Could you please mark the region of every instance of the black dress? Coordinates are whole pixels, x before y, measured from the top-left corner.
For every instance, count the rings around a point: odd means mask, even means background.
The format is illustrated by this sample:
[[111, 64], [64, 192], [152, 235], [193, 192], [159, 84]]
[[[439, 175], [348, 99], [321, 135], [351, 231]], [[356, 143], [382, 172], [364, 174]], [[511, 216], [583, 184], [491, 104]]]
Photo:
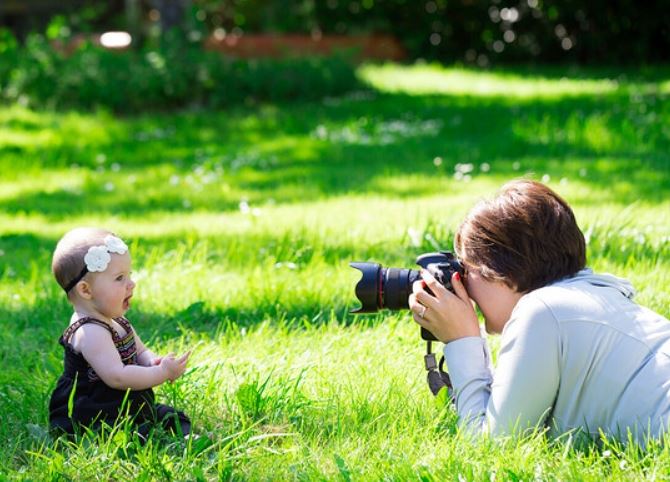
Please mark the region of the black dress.
[[124, 365], [137, 364], [137, 350], [133, 330], [128, 320], [122, 317], [114, 319], [127, 331], [123, 338], [108, 324], [91, 317], [84, 317], [69, 326], [58, 341], [64, 348], [64, 372], [59, 379], [50, 399], [49, 410], [50, 428], [56, 432], [73, 434], [77, 425], [98, 428], [102, 422], [112, 426], [121, 416], [129, 415], [137, 426], [140, 434], [146, 436], [151, 428], [159, 423], [168, 430], [178, 431], [177, 424], [185, 436], [190, 432], [190, 421], [184, 413], [166, 405], [156, 404], [153, 390], [117, 390], [106, 385], [98, 376], [81, 354], [75, 352], [70, 344], [71, 338], [77, 329], [87, 323], [94, 323], [107, 329], [110, 333]]

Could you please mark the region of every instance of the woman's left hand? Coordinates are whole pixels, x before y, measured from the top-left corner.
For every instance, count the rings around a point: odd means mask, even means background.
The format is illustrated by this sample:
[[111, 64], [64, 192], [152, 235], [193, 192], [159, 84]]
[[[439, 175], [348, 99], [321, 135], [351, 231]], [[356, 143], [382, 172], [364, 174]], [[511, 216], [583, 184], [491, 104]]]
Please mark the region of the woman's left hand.
[[[417, 323], [431, 332], [439, 340], [445, 343], [461, 338], [473, 336], [480, 336], [479, 322], [471, 300], [461, 280], [460, 274], [457, 272], [452, 275], [451, 282], [455, 294], [449, 291], [426, 270], [421, 270], [422, 279], [413, 283], [413, 292], [409, 297], [409, 307], [412, 311], [414, 319]], [[426, 292], [427, 287], [433, 294]]]

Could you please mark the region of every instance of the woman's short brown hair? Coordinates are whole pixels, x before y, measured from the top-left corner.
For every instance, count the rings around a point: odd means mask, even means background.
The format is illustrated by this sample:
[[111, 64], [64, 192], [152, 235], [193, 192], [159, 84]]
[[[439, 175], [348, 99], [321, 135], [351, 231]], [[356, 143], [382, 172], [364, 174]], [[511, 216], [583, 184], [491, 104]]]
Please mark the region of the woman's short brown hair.
[[459, 258], [466, 266], [479, 270], [485, 279], [501, 281], [518, 292], [525, 293], [566, 277], [572, 276], [585, 266], [586, 258], [584, 237], [577, 224], [572, 210], [562, 198], [544, 184], [528, 180], [518, 180], [507, 183], [493, 200], [482, 202], [474, 207], [460, 226], [455, 237], [455, 250]]

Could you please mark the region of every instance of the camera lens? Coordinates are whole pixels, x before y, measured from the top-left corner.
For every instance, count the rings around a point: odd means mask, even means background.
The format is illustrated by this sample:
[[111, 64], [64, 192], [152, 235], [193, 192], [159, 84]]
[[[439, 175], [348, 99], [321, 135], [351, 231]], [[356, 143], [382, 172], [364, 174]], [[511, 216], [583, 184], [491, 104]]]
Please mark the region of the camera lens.
[[361, 304], [361, 308], [351, 311], [354, 313], [373, 313], [382, 307], [382, 296], [381, 265], [377, 263], [351, 262], [350, 266], [361, 271], [362, 277], [355, 287], [355, 293]]
[[351, 312], [356, 313], [372, 313], [384, 308], [392, 310], [408, 309], [408, 298], [412, 291], [412, 285], [420, 276], [420, 272], [416, 270], [395, 268], [383, 268], [380, 264], [353, 262], [349, 265], [361, 271], [363, 275], [355, 288], [355, 293], [361, 304], [360, 308]]
[[412, 291], [412, 286], [413, 282], [420, 278], [420, 271], [408, 269], [391, 268], [383, 269], [383, 273], [382, 279], [384, 280], [383, 295], [384, 305], [380, 308], [386, 308], [392, 310], [408, 309], [408, 298]]

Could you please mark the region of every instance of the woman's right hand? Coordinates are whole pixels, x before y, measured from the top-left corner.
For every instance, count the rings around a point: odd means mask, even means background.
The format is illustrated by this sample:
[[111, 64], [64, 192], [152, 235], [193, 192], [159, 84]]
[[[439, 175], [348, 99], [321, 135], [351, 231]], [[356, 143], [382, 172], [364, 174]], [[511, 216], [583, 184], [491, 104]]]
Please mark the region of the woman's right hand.
[[165, 372], [168, 380], [173, 381], [182, 376], [186, 369], [188, 359], [191, 352], [189, 351], [177, 358], [173, 352], [161, 358], [159, 366]]
[[[426, 270], [422, 270], [421, 274], [423, 279], [413, 283], [413, 292], [409, 298], [409, 306], [413, 313], [414, 320], [420, 325], [430, 331], [439, 340], [445, 343], [461, 338], [473, 336], [481, 336], [478, 319], [471, 300], [462, 282], [458, 271], [452, 275], [451, 282], [455, 294], [449, 291]], [[428, 293], [427, 288], [433, 293]]]

